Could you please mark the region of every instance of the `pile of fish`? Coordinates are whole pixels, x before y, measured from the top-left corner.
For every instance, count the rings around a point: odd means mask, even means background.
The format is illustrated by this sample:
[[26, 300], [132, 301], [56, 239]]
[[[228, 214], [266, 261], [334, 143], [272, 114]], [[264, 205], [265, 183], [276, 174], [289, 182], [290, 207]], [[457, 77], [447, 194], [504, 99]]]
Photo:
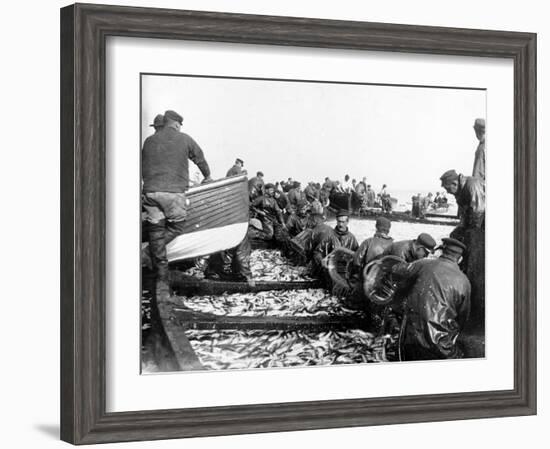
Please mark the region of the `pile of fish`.
[[387, 352], [386, 348], [396, 343], [396, 336], [386, 335], [376, 337], [371, 333], [360, 330], [350, 330], [343, 332], [328, 331], [323, 333], [274, 331], [188, 331], [187, 335], [194, 350], [204, 367], [209, 370], [266, 368], [281, 367], [320, 366], [340, 364], [386, 362], [396, 356]]
[[312, 278], [308, 276], [306, 267], [293, 265], [285, 258], [281, 254], [279, 250], [252, 250], [250, 258], [250, 265], [253, 279], [265, 281], [296, 281], [311, 280]]
[[[253, 279], [261, 281], [298, 281], [311, 280], [312, 278], [308, 276], [306, 267], [293, 265], [285, 258], [281, 254], [279, 250], [267, 250], [257, 249], [251, 251], [250, 260], [250, 266]], [[206, 265], [206, 258], [197, 259], [196, 265], [185, 270], [183, 274], [194, 277], [198, 279], [204, 279], [204, 269]]]
[[340, 300], [323, 289], [304, 289], [302, 290], [268, 291], [255, 293], [215, 295], [209, 296], [193, 296], [189, 297], [177, 296], [173, 297], [173, 301], [185, 308], [198, 312], [213, 314], [221, 316], [317, 316], [340, 315], [350, 315], [359, 313], [345, 307]]

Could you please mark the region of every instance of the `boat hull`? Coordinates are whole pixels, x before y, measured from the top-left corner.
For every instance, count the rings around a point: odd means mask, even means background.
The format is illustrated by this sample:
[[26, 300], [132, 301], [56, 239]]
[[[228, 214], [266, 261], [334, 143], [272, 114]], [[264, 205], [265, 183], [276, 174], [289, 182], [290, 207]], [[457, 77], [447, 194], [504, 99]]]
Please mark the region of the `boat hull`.
[[[244, 239], [248, 228], [249, 212], [248, 183], [246, 176], [237, 176], [223, 179], [191, 188], [186, 193], [188, 204], [187, 214], [182, 233], [167, 245], [167, 256], [169, 263], [203, 256], [235, 247]], [[143, 249], [148, 245], [144, 242]]]

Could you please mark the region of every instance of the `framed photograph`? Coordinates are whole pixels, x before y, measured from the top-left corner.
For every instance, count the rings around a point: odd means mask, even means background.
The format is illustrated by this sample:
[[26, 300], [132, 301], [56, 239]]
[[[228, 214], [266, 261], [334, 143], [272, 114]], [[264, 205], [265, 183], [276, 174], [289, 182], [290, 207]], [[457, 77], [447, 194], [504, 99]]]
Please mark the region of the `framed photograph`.
[[61, 9], [61, 439], [82, 444], [525, 415], [536, 414], [536, 34], [526, 33], [78, 4]]

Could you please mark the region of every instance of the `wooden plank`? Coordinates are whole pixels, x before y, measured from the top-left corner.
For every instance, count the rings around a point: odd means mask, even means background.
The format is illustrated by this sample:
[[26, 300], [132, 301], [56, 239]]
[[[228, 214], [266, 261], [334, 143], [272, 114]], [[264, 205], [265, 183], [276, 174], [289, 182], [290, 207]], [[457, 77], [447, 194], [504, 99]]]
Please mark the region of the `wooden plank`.
[[185, 333], [185, 328], [180, 325], [180, 323], [174, 320], [172, 314], [172, 305], [169, 303], [164, 303], [159, 301], [157, 305], [163, 326], [171, 346], [181, 370], [205, 370], [192, 347]]
[[186, 295], [219, 295], [225, 293], [254, 293], [263, 291], [286, 290], [296, 290], [316, 288], [322, 288], [323, 284], [320, 280], [288, 281], [256, 281], [254, 285], [243, 282], [204, 280], [198, 279], [176, 272], [172, 272], [170, 282], [171, 288], [179, 294]]
[[365, 329], [367, 323], [367, 318], [361, 315], [325, 315], [303, 316], [223, 316], [192, 311], [172, 304], [172, 318], [182, 329], [205, 330], [269, 330], [302, 331], [321, 332], [332, 330]]

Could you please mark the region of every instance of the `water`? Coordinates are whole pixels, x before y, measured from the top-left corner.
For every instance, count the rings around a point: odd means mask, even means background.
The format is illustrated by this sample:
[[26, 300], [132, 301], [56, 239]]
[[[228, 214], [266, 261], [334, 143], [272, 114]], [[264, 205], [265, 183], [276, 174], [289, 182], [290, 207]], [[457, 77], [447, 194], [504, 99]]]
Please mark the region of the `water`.
[[[410, 210], [412, 209], [412, 197], [420, 193], [421, 197], [427, 196], [429, 192], [432, 193], [434, 199], [437, 192], [444, 192], [441, 188], [428, 191], [422, 190], [388, 190], [391, 196], [398, 200], [397, 207], [396, 205], [395, 210], [400, 212]], [[457, 215], [457, 208], [454, 196], [452, 195], [446, 194], [447, 200], [448, 200], [449, 208], [446, 214], [453, 215]]]
[[[396, 222], [392, 222], [392, 226], [390, 231], [390, 235], [396, 241], [414, 239], [421, 233], [428, 233], [440, 244], [442, 238], [449, 236], [450, 232], [454, 229], [454, 225], [425, 224], [419, 223]], [[375, 221], [355, 218], [350, 218], [349, 230], [355, 235], [359, 243], [363, 242], [367, 238], [372, 236], [375, 232]], [[330, 220], [326, 223], [334, 228], [335, 220]]]

